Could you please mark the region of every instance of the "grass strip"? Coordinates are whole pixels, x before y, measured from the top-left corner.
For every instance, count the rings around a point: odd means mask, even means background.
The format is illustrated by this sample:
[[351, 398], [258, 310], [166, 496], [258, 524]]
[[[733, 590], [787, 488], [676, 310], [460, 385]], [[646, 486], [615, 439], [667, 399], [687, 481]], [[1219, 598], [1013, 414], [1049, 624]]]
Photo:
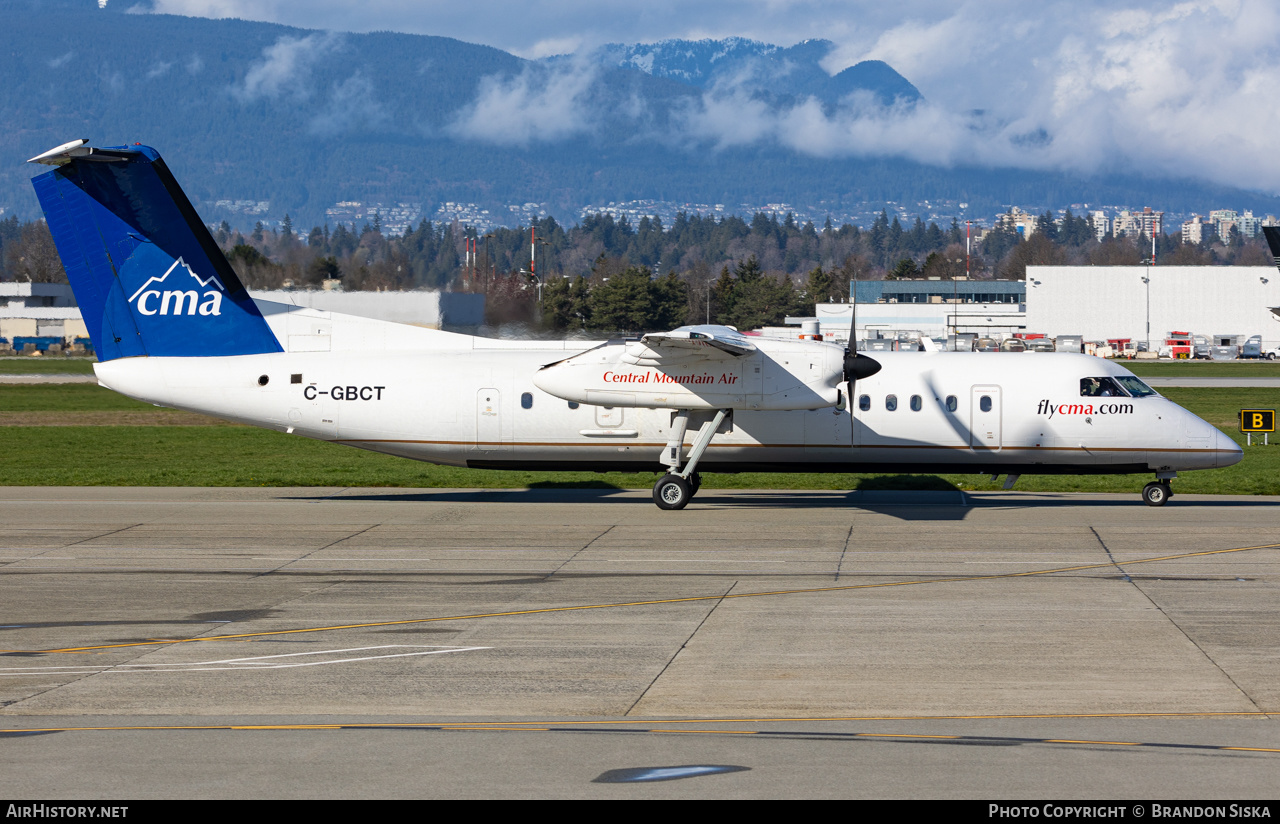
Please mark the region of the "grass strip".
[[0, 374], [93, 374], [94, 359], [81, 357], [73, 358], [58, 356], [41, 357], [19, 356], [0, 357]]
[[164, 408], [141, 402], [91, 383], [60, 384], [0, 384], [0, 412], [94, 412], [117, 411], [127, 412], [160, 411]]
[[1114, 361], [1139, 376], [1162, 377], [1186, 377], [1190, 378], [1213, 377], [1250, 378], [1280, 377], [1280, 361], [1245, 361], [1223, 362], [1199, 361], [1162, 361], [1118, 360]]

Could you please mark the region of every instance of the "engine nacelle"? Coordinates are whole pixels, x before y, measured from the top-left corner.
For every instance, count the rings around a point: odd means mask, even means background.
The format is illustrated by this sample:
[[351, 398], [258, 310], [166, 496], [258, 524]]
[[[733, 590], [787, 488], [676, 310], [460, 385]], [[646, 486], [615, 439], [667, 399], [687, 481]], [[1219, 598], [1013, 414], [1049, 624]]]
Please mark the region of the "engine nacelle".
[[783, 341], [753, 338], [755, 350], [739, 357], [709, 348], [704, 352], [674, 352], [637, 341], [602, 346], [542, 368], [534, 376], [534, 384], [543, 391], [568, 401], [611, 407], [697, 409], [802, 410], [832, 407], [839, 403], [845, 353], [843, 347], [815, 341]]

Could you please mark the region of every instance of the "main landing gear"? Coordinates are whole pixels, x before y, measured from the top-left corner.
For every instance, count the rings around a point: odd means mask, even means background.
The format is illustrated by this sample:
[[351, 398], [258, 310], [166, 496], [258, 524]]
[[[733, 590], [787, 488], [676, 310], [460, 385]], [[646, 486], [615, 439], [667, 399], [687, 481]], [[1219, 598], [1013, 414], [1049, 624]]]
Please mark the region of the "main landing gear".
[[696, 473], [689, 480], [677, 474], [668, 474], [659, 479], [655, 485], [653, 494], [655, 503], [662, 509], [682, 509], [698, 490], [700, 483]]
[[1170, 482], [1177, 474], [1173, 472], [1162, 472], [1157, 474], [1157, 481], [1149, 483], [1143, 489], [1142, 496], [1147, 505], [1156, 507], [1163, 506], [1173, 495]]
[[668, 472], [655, 483], [653, 490], [653, 498], [658, 507], [665, 510], [682, 510], [701, 486], [701, 477], [694, 469], [731, 410], [722, 409], [716, 411], [714, 416], [702, 424], [681, 471], [680, 467], [683, 439], [688, 427], [690, 410], [679, 410], [674, 417], [671, 436], [663, 452], [662, 460], [668, 467]]

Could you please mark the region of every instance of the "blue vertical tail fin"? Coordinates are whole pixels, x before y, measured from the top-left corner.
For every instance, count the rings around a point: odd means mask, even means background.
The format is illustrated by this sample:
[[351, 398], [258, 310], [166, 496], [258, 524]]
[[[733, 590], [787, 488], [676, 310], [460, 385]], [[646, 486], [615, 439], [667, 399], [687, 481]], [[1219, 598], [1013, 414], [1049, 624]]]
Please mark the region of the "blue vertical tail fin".
[[156, 150], [140, 145], [97, 149], [75, 140], [30, 160], [57, 167], [32, 181], [99, 360], [138, 356], [202, 357], [282, 352], [281, 345]]

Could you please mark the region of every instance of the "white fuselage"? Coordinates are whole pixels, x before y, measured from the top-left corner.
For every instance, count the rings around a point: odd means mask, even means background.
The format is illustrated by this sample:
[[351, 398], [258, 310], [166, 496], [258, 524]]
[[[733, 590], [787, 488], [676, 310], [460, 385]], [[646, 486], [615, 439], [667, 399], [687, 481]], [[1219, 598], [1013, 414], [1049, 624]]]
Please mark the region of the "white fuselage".
[[[287, 352], [273, 354], [201, 358], [122, 358], [95, 366], [102, 385], [141, 400], [309, 437], [439, 464], [496, 468], [661, 471], [659, 457], [670, 435], [675, 410], [578, 404], [544, 393], [533, 382], [539, 368], [591, 348], [591, 343], [492, 340], [266, 303], [262, 311]], [[875, 353], [882, 371], [841, 390], [842, 408], [784, 411], [734, 410], [731, 425], [714, 439], [699, 467], [705, 471], [923, 471], [1049, 473], [1177, 471], [1230, 465], [1240, 460], [1240, 448], [1211, 425], [1162, 397], [1081, 397], [1081, 378], [1130, 375], [1123, 367], [1092, 357], [1064, 353]]]

